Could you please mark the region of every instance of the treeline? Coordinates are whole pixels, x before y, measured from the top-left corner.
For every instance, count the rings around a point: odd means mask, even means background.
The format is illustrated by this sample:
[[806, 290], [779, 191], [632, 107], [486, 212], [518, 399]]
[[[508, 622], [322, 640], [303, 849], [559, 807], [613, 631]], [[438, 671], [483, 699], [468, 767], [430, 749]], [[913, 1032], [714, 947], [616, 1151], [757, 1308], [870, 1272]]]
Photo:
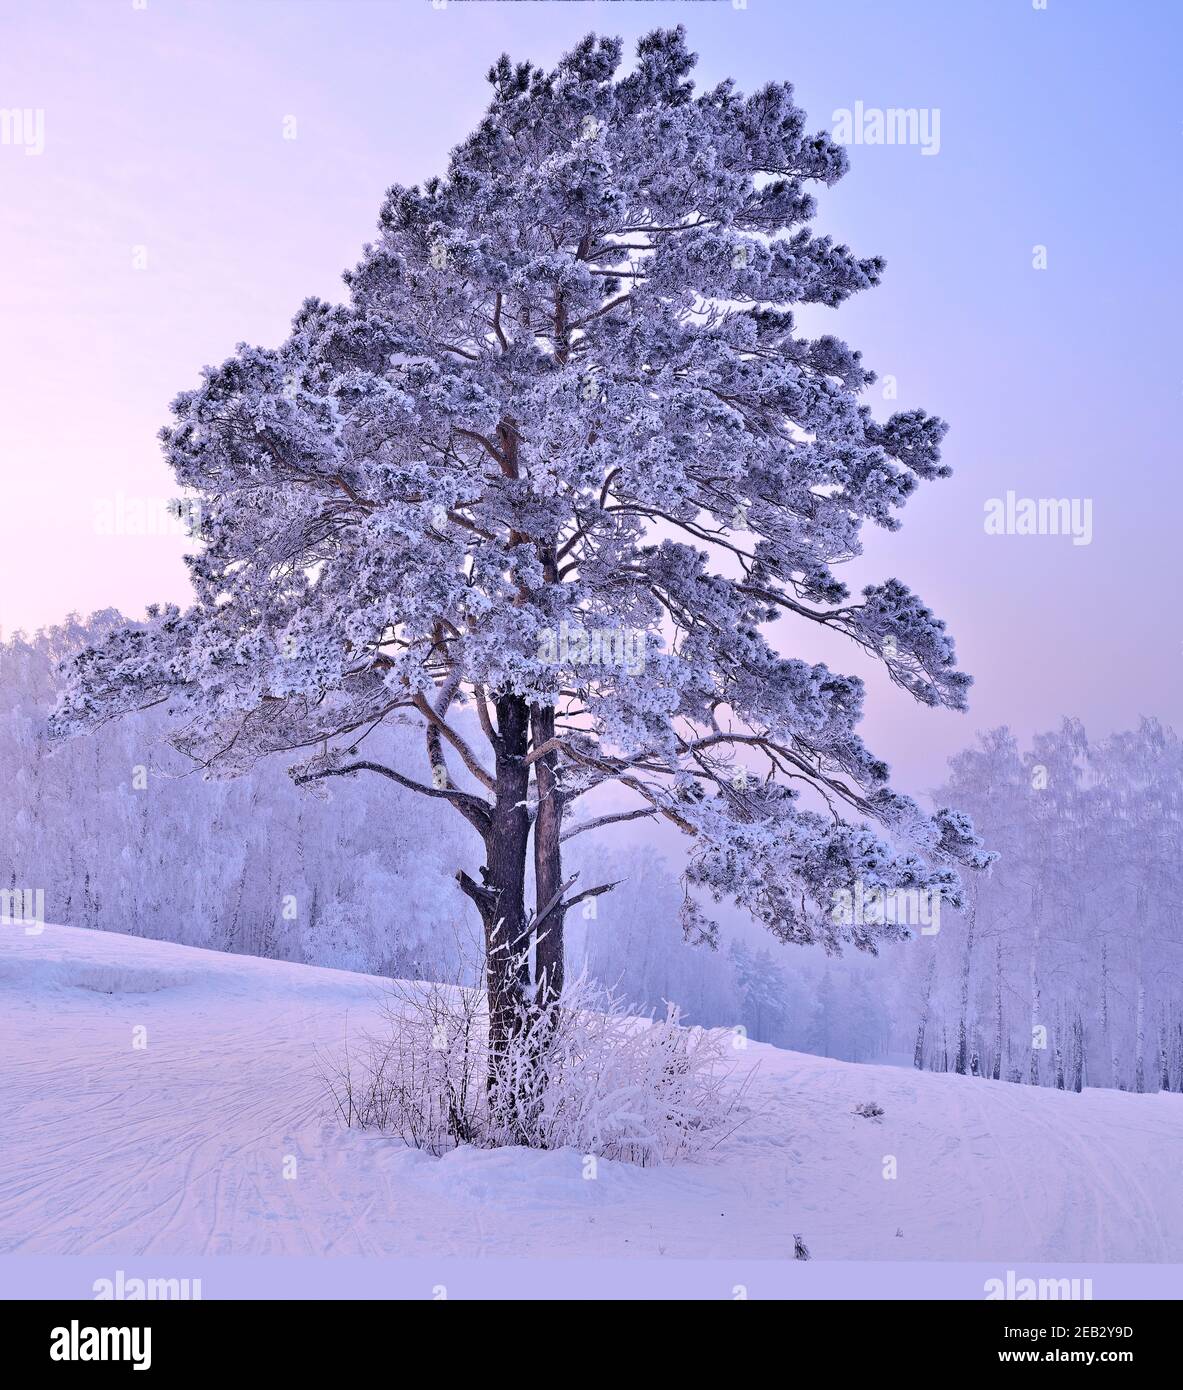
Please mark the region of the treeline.
[[[50, 748], [46, 720], [56, 698], [58, 662], [124, 619], [112, 612], [0, 643], [0, 774], [5, 790], [5, 830], [0, 843], [0, 889], [42, 891], [46, 921], [121, 932], [209, 948], [415, 979], [455, 979], [472, 957], [472, 921], [454, 879], [457, 866], [479, 864], [479, 846], [449, 809], [393, 787], [386, 779], [354, 778], [319, 796], [293, 787], [282, 758], [273, 758], [242, 778], [208, 782], [164, 743], [165, 716], [157, 711], [114, 722], [90, 736]], [[688, 1020], [708, 1026], [743, 1027], [752, 1039], [861, 1061], [879, 1056], [887, 1045], [891, 1021], [868, 972], [878, 961], [828, 962], [814, 953], [768, 945], [760, 929], [733, 918], [717, 951], [686, 944], [678, 921], [684, 890], [659, 853], [620, 834], [571, 858], [586, 882], [620, 881], [619, 889], [574, 911], [568, 928], [570, 965], [612, 986], [644, 1011], [678, 1003]], [[384, 744], [414, 737], [395, 729], [372, 735], [373, 757], [428, 771], [422, 747]]]
[[46, 718], [56, 698], [58, 661], [123, 619], [111, 612], [0, 643], [0, 772], [5, 790], [5, 830], [0, 846], [0, 887], [43, 892], [45, 920], [217, 949], [381, 973], [418, 974], [439, 969], [460, 906], [443, 898], [462, 846], [450, 815], [388, 786], [375, 787], [360, 778], [331, 800], [296, 792], [281, 759], [260, 766], [251, 776], [229, 781], [208, 781], [163, 742], [165, 714], [154, 711], [108, 725], [92, 736], [51, 747], [47, 740]]
[[966, 810], [998, 861], [971, 884], [966, 909], [944, 917], [940, 933], [917, 940], [909, 949], [903, 1001], [914, 1019], [913, 1052], [916, 1066], [1060, 1088], [1113, 1087], [1135, 1091], [1183, 1090], [1183, 855], [1183, 748], [1176, 733], [1154, 719], [1142, 719], [1136, 729], [1091, 742], [1079, 721], [1068, 719], [1023, 750], [1007, 728], [995, 729], [953, 759], [939, 800]]

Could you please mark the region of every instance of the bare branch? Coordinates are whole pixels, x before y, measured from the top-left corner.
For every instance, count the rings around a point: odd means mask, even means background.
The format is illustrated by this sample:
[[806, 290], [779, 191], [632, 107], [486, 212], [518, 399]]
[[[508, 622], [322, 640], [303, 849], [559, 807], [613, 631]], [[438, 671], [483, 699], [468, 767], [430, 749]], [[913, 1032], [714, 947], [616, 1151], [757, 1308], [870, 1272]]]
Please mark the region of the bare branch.
[[583, 891], [572, 898], [563, 902], [562, 909], [566, 911], [585, 899], [595, 897], [610, 892], [624, 880], [619, 880], [610, 883], [606, 883]]
[[588, 820], [563, 832], [560, 836], [560, 841], [565, 841], [585, 831], [594, 830], [611, 824], [643, 818], [654, 818], [658, 813], [655, 808], [649, 807], [621, 813], [608, 814]]
[[363, 760], [337, 768], [325, 768], [294, 775], [293, 780], [297, 786], [334, 776], [348, 776], [361, 771], [370, 771], [383, 776], [410, 790], [449, 801], [484, 837], [491, 827], [491, 809], [488, 803], [476, 795], [453, 788], [438, 788], [418, 782], [384, 765]]

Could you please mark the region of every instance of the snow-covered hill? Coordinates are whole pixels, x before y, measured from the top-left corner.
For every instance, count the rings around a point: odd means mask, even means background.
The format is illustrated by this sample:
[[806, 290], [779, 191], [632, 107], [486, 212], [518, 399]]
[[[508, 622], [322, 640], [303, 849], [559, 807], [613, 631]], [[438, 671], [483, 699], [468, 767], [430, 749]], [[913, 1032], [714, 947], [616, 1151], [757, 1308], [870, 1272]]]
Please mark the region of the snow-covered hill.
[[[49, 926], [36, 937], [12, 926], [0, 930], [0, 1253], [791, 1256], [796, 1231], [820, 1259], [1183, 1261], [1183, 1096], [1035, 1090], [1000, 1083], [832, 1061], [753, 1044], [738, 1060], [758, 1067], [742, 1126], [702, 1161], [656, 1170], [603, 1161], [591, 1181], [576, 1152], [458, 1151], [437, 1160], [376, 1135], [343, 1132], [329, 1115], [315, 1059], [375, 1022], [382, 981], [344, 972], [219, 954], [114, 934]], [[868, 1100], [884, 1107], [881, 1121], [854, 1114]]]

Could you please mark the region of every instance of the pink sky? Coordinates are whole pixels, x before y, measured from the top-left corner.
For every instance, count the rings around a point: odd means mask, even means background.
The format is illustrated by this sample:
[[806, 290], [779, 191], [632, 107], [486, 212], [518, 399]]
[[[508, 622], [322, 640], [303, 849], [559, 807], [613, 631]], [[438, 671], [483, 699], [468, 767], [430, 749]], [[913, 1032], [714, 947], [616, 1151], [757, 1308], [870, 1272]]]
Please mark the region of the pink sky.
[[[744, 88], [788, 76], [817, 127], [854, 102], [940, 109], [942, 144], [937, 158], [909, 148], [855, 148], [849, 179], [822, 198], [821, 225], [889, 262], [885, 285], [825, 321], [900, 383], [897, 407], [924, 405], [949, 419], [954, 480], [925, 487], [895, 537], [875, 538], [853, 581], [899, 575], [946, 618], [976, 684], [970, 717], [924, 711], [885, 688], [867, 724], [868, 739], [918, 790], [939, 778], [944, 759], [982, 726], [1008, 721], [1022, 733], [1077, 713], [1099, 734], [1151, 712], [1178, 723], [1181, 634], [1163, 619], [1163, 598], [1177, 589], [1178, 433], [1183, 397], [1173, 348], [1178, 312], [1179, 139], [1173, 67], [1178, 17], [1125, 15], [1091, 0], [1038, 13], [1022, 2], [796, 4], [520, 4], [250, 0], [242, 4], [97, 1], [13, 7], [0, 20], [0, 107], [44, 112], [44, 152], [0, 143], [0, 629], [30, 628], [109, 605], [135, 615], [150, 601], [187, 597], [178, 538], [102, 533], [101, 519], [122, 502], [125, 516], [173, 493], [154, 438], [173, 395], [241, 340], [276, 343], [305, 295], [341, 296], [339, 276], [372, 232], [383, 188], [436, 173], [484, 106], [483, 72], [502, 49], [548, 63], [590, 27], [634, 36], [657, 24], [684, 21], [708, 82], [733, 74]], [[982, 506], [1011, 488], [1021, 495], [1089, 497], [1095, 514], [1093, 543], [1075, 548], [1067, 537], [986, 536]], [[866, 674], [852, 652], [794, 648]], [[1049, 270], [1032, 270], [1034, 244], [1048, 245]]]

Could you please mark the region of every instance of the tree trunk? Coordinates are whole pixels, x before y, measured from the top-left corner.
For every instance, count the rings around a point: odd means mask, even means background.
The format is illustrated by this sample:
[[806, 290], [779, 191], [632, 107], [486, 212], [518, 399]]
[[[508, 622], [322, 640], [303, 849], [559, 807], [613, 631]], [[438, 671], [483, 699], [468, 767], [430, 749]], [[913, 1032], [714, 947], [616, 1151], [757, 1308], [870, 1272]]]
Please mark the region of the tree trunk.
[[1145, 1093], [1145, 990], [1141, 982], [1141, 970], [1139, 961], [1139, 982], [1136, 998], [1135, 1036], [1136, 1048], [1134, 1078], [1134, 1088], [1136, 1093]]
[[[563, 810], [562, 796], [557, 778], [558, 752], [553, 751], [540, 757], [534, 769], [537, 798], [534, 831], [534, 860], [536, 897], [535, 920], [535, 961], [536, 1003], [544, 1010], [561, 995], [564, 984], [564, 910], [560, 902], [564, 891], [560, 842]], [[533, 750], [543, 747], [555, 734], [554, 706], [533, 705], [531, 713]], [[557, 356], [565, 362], [568, 351], [564, 297], [556, 292], [555, 309]], [[558, 585], [560, 577], [556, 546], [552, 543], [541, 546], [540, 555], [546, 585]]]
[[1102, 941], [1101, 956], [1101, 1017], [1102, 1038], [1106, 1064], [1109, 1068], [1108, 1086], [1113, 1087], [1117, 1085], [1117, 1063], [1112, 1041], [1112, 1033], [1109, 1003], [1109, 977], [1107, 943]]
[[1159, 1042], [1159, 1090], [1166, 1092], [1170, 1091], [1169, 1057], [1168, 1050], [1168, 1028], [1165, 1003], [1160, 1005]]
[[484, 931], [486, 955], [486, 988], [488, 996], [491, 1079], [497, 1060], [522, 1023], [530, 988], [529, 937], [525, 908], [525, 881], [530, 822], [527, 800], [530, 767], [526, 763], [529, 729], [529, 710], [523, 698], [507, 694], [495, 700], [498, 730], [494, 784], [494, 804], [485, 840], [486, 862], [481, 871], [483, 883], [478, 885], [462, 872], [458, 877], [461, 887], [478, 906]]
[[922, 1007], [914, 1053], [914, 1065], [916, 1069], [924, 1069], [925, 1040], [935, 973], [935, 953], [930, 959], [922, 995]]
[[1041, 1035], [1040, 1030], [1046, 1027], [1040, 1023], [1041, 1003], [1041, 990], [1038, 960], [1041, 936], [1040, 926], [1041, 902], [1037, 889], [1033, 895], [1032, 929], [1033, 933], [1029, 966], [1031, 998], [1031, 1027], [1028, 1083], [1034, 1086], [1040, 1085], [1039, 1041], [1046, 1039], [1046, 1031]]
[[964, 954], [961, 973], [958, 1045], [955, 1066], [957, 1074], [965, 1075], [968, 1065], [968, 1015], [970, 991], [970, 979], [977, 910], [977, 892], [976, 885], [971, 888], [971, 898], [967, 920], [967, 927]]
[[[557, 754], [543, 755], [535, 765], [537, 804], [534, 827], [534, 861], [536, 898], [535, 921], [535, 961], [536, 1003], [545, 1009], [561, 994], [564, 984], [564, 909], [561, 903], [563, 891], [560, 839], [563, 808], [555, 770]], [[533, 747], [541, 747], [554, 733], [554, 714], [552, 709], [534, 706], [532, 711]]]
[[995, 995], [994, 999], [995, 1025], [992, 1079], [999, 1080], [1001, 1076], [1003, 1040], [1002, 964], [1002, 946], [1000, 938], [996, 943]]
[[1134, 1082], [1135, 1092], [1140, 1094], [1145, 1092], [1145, 998], [1143, 944], [1146, 910], [1146, 897], [1144, 888], [1139, 885], [1135, 908], [1137, 927], [1136, 950], [1136, 975], [1137, 987], [1136, 996]]

